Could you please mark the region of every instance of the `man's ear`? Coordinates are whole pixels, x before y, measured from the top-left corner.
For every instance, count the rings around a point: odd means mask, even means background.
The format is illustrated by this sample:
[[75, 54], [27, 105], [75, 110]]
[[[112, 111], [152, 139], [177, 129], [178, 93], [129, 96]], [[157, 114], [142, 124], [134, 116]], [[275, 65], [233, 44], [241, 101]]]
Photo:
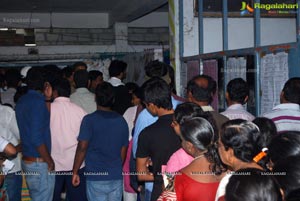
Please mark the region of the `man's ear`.
[[229, 94], [226, 90], [225, 96], [226, 100], [229, 100]]
[[88, 82], [87, 88], [90, 88], [91, 84], [91, 81], [89, 79]]
[[187, 91], [187, 99], [189, 102], [193, 102], [192, 99], [193, 101], [193, 96], [191, 91]]
[[53, 90], [52, 95], [52, 96], [54, 99], [58, 97], [59, 96], [57, 90]]
[[249, 96], [246, 96], [243, 103], [244, 104], [248, 102]]
[[154, 113], [155, 115], [157, 112], [157, 107], [152, 103], [147, 104], [150, 106], [148, 106]]
[[280, 103], [286, 102], [285, 101], [284, 92], [282, 91], [281, 90], [280, 97]]

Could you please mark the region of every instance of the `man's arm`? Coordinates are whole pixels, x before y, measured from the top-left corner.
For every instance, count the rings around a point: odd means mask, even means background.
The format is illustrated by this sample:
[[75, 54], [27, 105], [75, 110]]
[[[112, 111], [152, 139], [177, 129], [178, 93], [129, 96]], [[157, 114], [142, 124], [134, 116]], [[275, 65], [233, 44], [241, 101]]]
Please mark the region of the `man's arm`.
[[152, 173], [150, 172], [149, 171], [148, 166], [148, 162], [149, 158], [147, 157], [145, 158], [137, 158], [136, 161], [137, 176], [139, 181], [154, 181], [154, 177]]
[[124, 164], [126, 158], [128, 146], [123, 146], [121, 149], [121, 154], [122, 164]]
[[43, 158], [48, 165], [48, 169], [49, 171], [53, 171], [54, 169], [54, 162], [48, 151], [48, 150], [45, 144], [42, 144], [38, 146], [37, 149], [37, 150], [42, 158]]
[[145, 109], [139, 114], [134, 129], [133, 142], [132, 146], [134, 159], [135, 157], [136, 159], [136, 155], [138, 143], [138, 139], [140, 134], [142, 130], [155, 122], [158, 118], [153, 116]]
[[73, 186], [78, 186], [80, 183], [80, 179], [78, 173], [79, 170], [81, 165], [83, 162], [87, 151], [88, 145], [88, 141], [79, 141], [77, 147], [74, 161], [73, 168], [72, 172], [73, 172], [72, 178], [72, 182]]
[[5, 147], [3, 152], [9, 157], [13, 157], [16, 156], [17, 152], [16, 148], [11, 144], [10, 143], [5, 146], [7, 147]]

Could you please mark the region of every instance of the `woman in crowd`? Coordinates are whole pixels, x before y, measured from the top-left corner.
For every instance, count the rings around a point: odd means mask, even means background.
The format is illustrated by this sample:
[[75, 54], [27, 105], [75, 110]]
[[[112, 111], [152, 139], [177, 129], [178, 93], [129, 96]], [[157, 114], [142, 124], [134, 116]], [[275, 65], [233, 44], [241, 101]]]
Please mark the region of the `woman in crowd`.
[[[241, 169], [250, 168], [254, 168], [262, 170], [265, 168], [265, 162], [264, 164], [266, 153], [266, 144], [265, 137], [260, 132], [258, 127], [254, 123], [239, 119], [231, 120], [224, 124], [220, 132], [220, 136], [218, 150], [223, 163], [227, 165], [230, 170], [235, 171]], [[227, 174], [222, 180], [218, 188], [215, 200], [224, 200], [225, 188], [231, 175], [232, 174]]]
[[[299, 172], [300, 166], [300, 157], [299, 155], [297, 156], [292, 156], [279, 161], [275, 164], [273, 169], [275, 177], [280, 185], [280, 186], [284, 192], [284, 194], [286, 198], [290, 198], [296, 195], [299, 195], [300, 183], [300, 170]], [[299, 201], [300, 197], [298, 197]]]
[[194, 157], [193, 161], [187, 166], [181, 170], [179, 174], [175, 176], [175, 190], [178, 201], [184, 200], [185, 201], [213, 201], [220, 181], [224, 175], [225, 168], [223, 167], [217, 151], [217, 144], [218, 136], [209, 122], [203, 118], [199, 117], [196, 117], [186, 121], [180, 125], [182, 144], [183, 149], [188, 153]]
[[287, 157], [292, 156], [300, 156], [300, 132], [292, 131], [287, 131], [289, 132], [282, 133], [278, 135], [273, 138], [268, 146], [268, 152], [269, 164], [270, 170], [278, 161], [285, 160]]
[[247, 201], [282, 201], [282, 195], [280, 191], [280, 188], [273, 176], [267, 175], [261, 170], [257, 169], [247, 168], [249, 169], [242, 169], [238, 171], [230, 178], [226, 188], [226, 192], [225, 199], [227, 201], [242, 201], [240, 200]]

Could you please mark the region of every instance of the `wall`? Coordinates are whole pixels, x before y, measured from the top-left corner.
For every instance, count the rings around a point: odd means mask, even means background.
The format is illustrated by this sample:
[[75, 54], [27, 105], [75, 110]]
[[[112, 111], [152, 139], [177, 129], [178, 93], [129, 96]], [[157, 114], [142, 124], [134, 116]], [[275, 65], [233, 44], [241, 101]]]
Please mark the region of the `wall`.
[[[293, 42], [296, 42], [296, 23], [295, 19], [289, 18], [261, 18], [261, 46]], [[253, 47], [254, 41], [253, 18], [228, 18], [228, 47], [230, 50], [244, 48]], [[184, 6], [184, 56], [198, 55], [198, 18], [193, 16], [193, 0], [186, 0]], [[206, 53], [220, 51], [222, 50], [222, 18], [204, 18], [204, 52]]]
[[168, 17], [168, 12], [153, 12], [129, 23], [128, 26], [131, 27], [145, 27], [146, 24], [147, 26], [148, 27], [167, 27], [169, 26]]
[[161, 27], [143, 28], [133, 27], [129, 27], [128, 30], [128, 41], [129, 45], [160, 45], [158, 44], [168, 45], [169, 43], [169, 28], [167, 27]]
[[52, 25], [54, 27], [59, 28], [105, 28], [109, 27], [109, 13], [52, 13], [51, 15], [48, 13], [0, 13], [0, 27], [23, 28], [48, 28]]
[[[139, 52], [149, 48], [157, 48], [168, 47], [169, 41], [168, 16], [168, 12], [155, 12], [147, 15], [128, 24], [128, 29], [127, 33], [124, 33], [124, 38], [128, 40], [128, 45], [125, 47], [121, 47], [115, 44], [120, 40], [119, 35], [116, 36], [115, 27], [101, 28], [100, 24], [94, 21], [101, 21], [101, 16], [95, 17], [86, 26], [79, 20], [77, 24], [77, 18], [70, 24], [61, 25], [62, 28], [57, 28], [49, 29], [50, 24], [47, 14], [37, 16], [35, 13], [32, 17], [32, 27], [48, 27], [46, 28], [36, 28], [35, 31], [36, 49], [38, 49], [39, 54], [75, 54], [88, 53], [111, 52]], [[8, 56], [11, 55], [27, 55], [29, 47], [17, 46], [8, 46], [6, 47], [0, 46], [0, 55]], [[0, 18], [0, 24], [5, 21], [12, 26], [16, 26], [15, 22], [8, 22], [9, 19], [14, 20], [12, 19], [26, 18], [26, 14], [14, 15], [16, 16], [5, 15], [7, 18]], [[61, 17], [61, 23], [68, 22], [68, 16], [65, 17]], [[24, 22], [19, 24], [28, 27], [28, 23]], [[67, 28], [72, 26], [84, 27], [86, 28]], [[57, 19], [53, 14], [53, 23]], [[90, 23], [95, 23], [92, 27]]]
[[114, 30], [113, 28], [107, 29], [89, 29], [85, 28], [87, 29], [51, 29], [53, 30], [45, 29], [35, 29], [35, 39], [36, 43], [38, 46], [43, 45], [110, 45], [114, 44], [115, 37]]

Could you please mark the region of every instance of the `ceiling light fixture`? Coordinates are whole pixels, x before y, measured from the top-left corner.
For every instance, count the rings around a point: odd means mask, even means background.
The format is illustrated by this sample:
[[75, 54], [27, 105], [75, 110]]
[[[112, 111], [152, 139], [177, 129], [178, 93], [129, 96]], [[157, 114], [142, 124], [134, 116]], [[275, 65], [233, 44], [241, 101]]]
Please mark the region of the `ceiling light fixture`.
[[26, 47], [35, 47], [37, 45], [34, 43], [28, 43], [30, 44], [25, 44]]

